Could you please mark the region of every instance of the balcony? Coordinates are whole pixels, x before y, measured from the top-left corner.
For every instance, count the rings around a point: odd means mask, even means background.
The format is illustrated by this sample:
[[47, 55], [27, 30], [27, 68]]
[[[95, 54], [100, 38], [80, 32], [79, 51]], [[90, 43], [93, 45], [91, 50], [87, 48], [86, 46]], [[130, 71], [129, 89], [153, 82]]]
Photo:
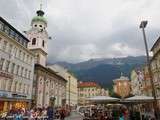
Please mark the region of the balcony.
[[0, 70], [0, 77], [5, 77], [6, 78], [13, 79], [13, 75], [7, 72]]

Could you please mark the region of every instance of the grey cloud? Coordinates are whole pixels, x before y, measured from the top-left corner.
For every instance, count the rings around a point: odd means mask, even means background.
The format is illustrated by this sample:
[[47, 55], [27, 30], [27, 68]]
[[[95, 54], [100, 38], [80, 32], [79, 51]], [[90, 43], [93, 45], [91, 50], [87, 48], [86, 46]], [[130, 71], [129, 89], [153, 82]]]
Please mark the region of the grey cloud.
[[[97, 0], [60, 0], [44, 0], [43, 8], [46, 14], [46, 18], [48, 19], [48, 31], [53, 40], [48, 40], [48, 61], [60, 61], [77, 62], [85, 60], [92, 58], [109, 57], [118, 57], [130, 55], [142, 55], [145, 53], [143, 39], [141, 30], [138, 28], [139, 24], [142, 19], [148, 19], [149, 21], [146, 31], [149, 47], [150, 48], [158, 37], [160, 30], [159, 26], [160, 26], [159, 8], [160, 0], [153, 0], [115, 0], [110, 1], [102, 0], [101, 1]], [[0, 0], [0, 15], [6, 19], [17, 28], [22, 31], [29, 29], [32, 17], [36, 15], [36, 11], [39, 7], [39, 0]]]

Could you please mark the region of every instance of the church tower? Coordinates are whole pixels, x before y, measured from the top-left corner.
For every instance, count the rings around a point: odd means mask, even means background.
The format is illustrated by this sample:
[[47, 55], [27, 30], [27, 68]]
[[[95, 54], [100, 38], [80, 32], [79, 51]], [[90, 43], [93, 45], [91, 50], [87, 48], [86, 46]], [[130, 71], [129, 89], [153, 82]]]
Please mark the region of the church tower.
[[31, 29], [25, 33], [27, 33], [27, 36], [30, 41], [28, 45], [28, 48], [35, 53], [35, 63], [45, 66], [46, 66], [47, 52], [48, 35], [48, 34], [46, 30], [47, 26], [47, 21], [44, 16], [45, 13], [41, 10], [41, 9], [37, 11], [37, 16], [33, 17], [32, 21], [31, 22]]

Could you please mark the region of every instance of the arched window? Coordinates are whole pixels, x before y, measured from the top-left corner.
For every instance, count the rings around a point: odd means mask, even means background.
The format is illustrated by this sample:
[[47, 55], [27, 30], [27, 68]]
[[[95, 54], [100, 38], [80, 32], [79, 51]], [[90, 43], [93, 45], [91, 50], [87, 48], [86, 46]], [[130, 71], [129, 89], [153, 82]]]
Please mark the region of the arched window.
[[35, 45], [36, 43], [36, 38], [33, 38], [32, 41], [32, 45]]
[[44, 48], [45, 44], [44, 39], [42, 42], [42, 45]]

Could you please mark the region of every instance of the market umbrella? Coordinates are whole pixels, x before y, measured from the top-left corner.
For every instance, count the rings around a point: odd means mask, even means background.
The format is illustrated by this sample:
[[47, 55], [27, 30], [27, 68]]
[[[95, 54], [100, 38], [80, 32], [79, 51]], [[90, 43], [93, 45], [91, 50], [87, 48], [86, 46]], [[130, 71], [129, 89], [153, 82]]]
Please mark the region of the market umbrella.
[[134, 103], [138, 103], [139, 110], [140, 114], [140, 119], [142, 120], [141, 110], [140, 107], [140, 103], [153, 102], [154, 100], [154, 98], [150, 96], [146, 96], [142, 95], [143, 96], [136, 96], [138, 95], [124, 99], [123, 103], [124, 102], [129, 102]]
[[120, 99], [108, 96], [96, 96], [88, 98], [87, 99], [87, 100], [97, 102], [115, 102], [120, 100]]
[[145, 96], [141, 95], [143, 96], [139, 96], [135, 95], [137, 96], [130, 97], [123, 100], [125, 101], [128, 102], [126, 101], [131, 102], [151, 102], [155, 99], [154, 98], [149, 96]]

